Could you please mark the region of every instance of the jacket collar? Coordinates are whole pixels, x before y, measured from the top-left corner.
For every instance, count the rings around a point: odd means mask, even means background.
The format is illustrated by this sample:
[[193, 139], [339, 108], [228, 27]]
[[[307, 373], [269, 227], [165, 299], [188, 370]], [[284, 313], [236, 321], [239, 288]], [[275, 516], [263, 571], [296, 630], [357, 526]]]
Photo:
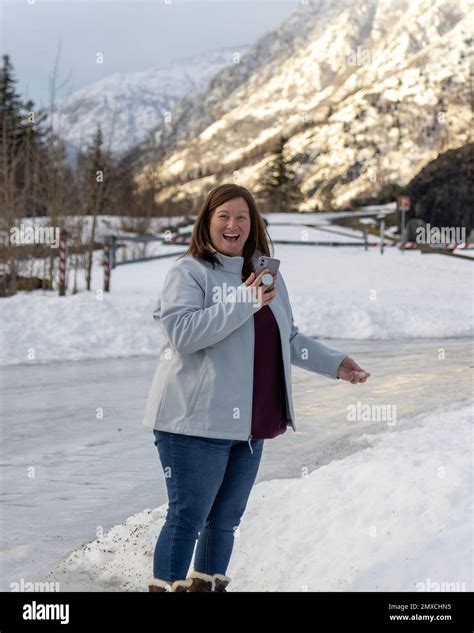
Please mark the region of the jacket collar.
[[[223, 270], [230, 272], [241, 274], [244, 262], [244, 258], [241, 256], [227, 256], [210, 246], [210, 250], [219, 261], [222, 265]], [[254, 266], [255, 266], [261, 253], [258, 249], [252, 258], [252, 262]]]

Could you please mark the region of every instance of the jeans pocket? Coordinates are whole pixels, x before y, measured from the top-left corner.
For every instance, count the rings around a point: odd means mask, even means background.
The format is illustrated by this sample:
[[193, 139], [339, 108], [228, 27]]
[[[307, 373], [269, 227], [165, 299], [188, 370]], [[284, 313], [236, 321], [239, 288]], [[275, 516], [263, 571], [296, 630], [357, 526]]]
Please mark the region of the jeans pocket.
[[170, 433], [163, 431], [155, 429], [153, 430], [154, 438], [154, 442], [155, 447], [158, 447], [158, 442], [164, 440]]

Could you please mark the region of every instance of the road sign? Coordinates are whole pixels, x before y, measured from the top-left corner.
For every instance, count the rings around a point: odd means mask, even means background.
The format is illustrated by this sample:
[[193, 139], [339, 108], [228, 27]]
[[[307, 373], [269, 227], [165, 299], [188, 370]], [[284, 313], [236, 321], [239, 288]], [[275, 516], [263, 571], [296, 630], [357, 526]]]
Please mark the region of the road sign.
[[408, 211], [410, 208], [410, 197], [408, 196], [399, 196], [397, 200], [397, 205], [399, 210]]
[[[397, 201], [397, 207], [401, 212], [401, 218], [400, 237], [402, 241], [406, 239], [405, 232], [405, 212], [410, 210], [410, 197], [405, 195], [402, 196], [398, 196]], [[403, 253], [403, 249], [401, 252]]]

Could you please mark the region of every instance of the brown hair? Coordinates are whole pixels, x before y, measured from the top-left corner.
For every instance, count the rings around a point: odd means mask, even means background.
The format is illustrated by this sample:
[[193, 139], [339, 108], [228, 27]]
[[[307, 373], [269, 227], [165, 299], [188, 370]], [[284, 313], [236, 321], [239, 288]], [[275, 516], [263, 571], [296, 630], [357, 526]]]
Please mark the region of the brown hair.
[[246, 279], [253, 270], [251, 260], [258, 249], [264, 255], [271, 256], [270, 245], [274, 252], [274, 246], [268, 233], [264, 220], [250, 191], [244, 187], [231, 183], [219, 185], [209, 191], [200, 208], [193, 230], [190, 246], [180, 257], [190, 255], [212, 263], [214, 268], [221, 263], [213, 253], [210, 235], [210, 220], [212, 213], [217, 207], [234, 198], [242, 197], [247, 203], [249, 210], [251, 223], [250, 232], [243, 249], [244, 262], [242, 276]]

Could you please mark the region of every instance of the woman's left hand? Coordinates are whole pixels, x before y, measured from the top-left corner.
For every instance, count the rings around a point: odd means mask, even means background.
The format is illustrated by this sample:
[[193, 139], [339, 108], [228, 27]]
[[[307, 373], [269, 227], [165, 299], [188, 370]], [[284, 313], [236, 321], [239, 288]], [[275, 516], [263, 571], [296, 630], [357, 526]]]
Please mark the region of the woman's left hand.
[[353, 359], [348, 356], [343, 361], [339, 367], [337, 374], [338, 378], [349, 381], [353, 384], [361, 383], [365, 382], [371, 374], [362, 369]]

